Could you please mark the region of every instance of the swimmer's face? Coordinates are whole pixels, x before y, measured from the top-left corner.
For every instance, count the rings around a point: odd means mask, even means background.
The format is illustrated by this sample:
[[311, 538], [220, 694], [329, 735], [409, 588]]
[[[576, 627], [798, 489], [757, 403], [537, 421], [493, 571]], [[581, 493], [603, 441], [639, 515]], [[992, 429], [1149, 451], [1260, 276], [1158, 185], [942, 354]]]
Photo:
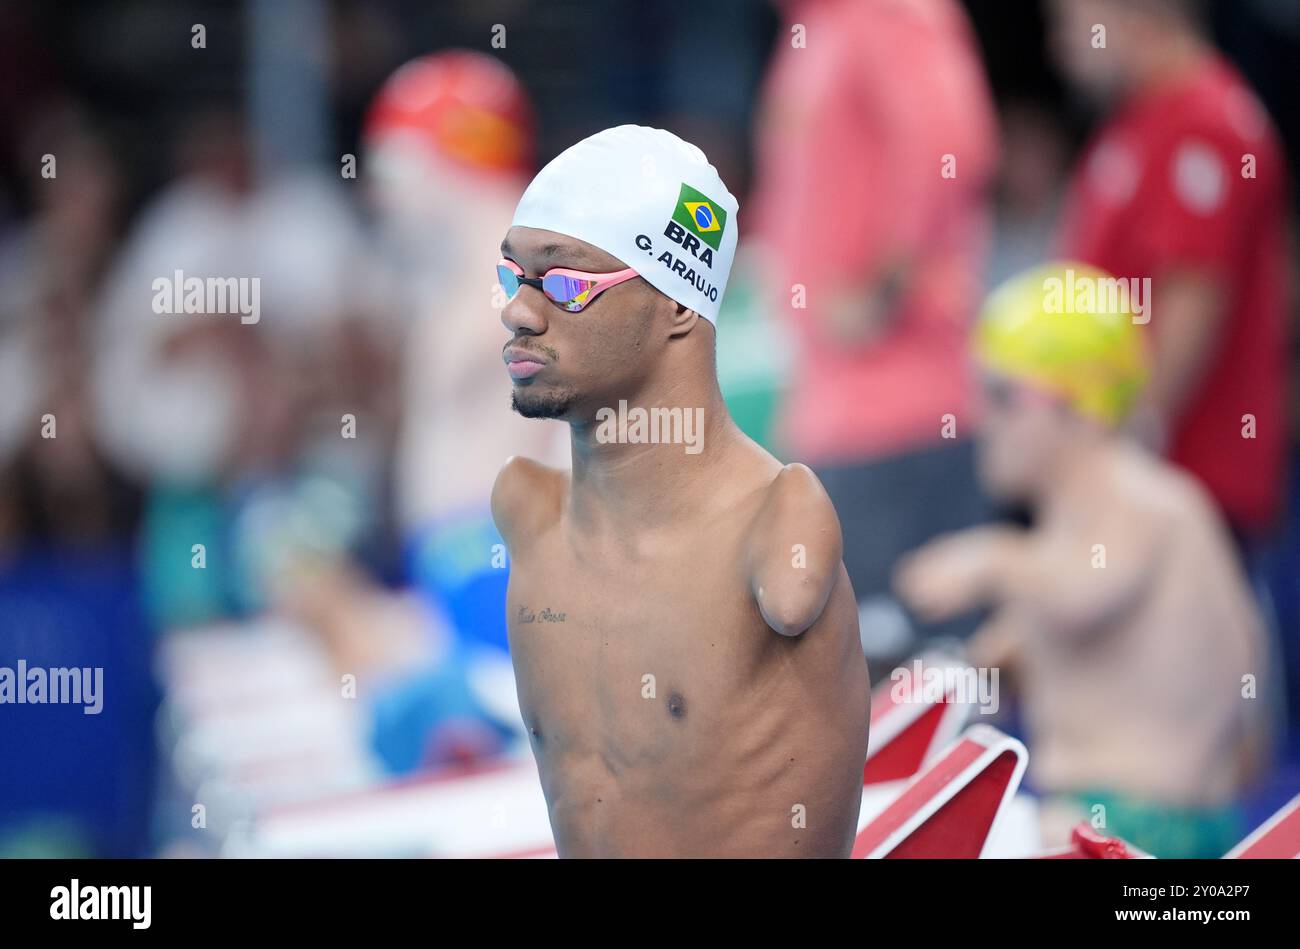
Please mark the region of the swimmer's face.
[[982, 381], [982, 416], [980, 436], [977, 443], [977, 464], [980, 481], [988, 492], [997, 497], [1014, 501], [1031, 501], [1054, 475], [1058, 458], [1073, 433], [1072, 416], [1057, 399], [1005, 376], [986, 372]]
[[[647, 378], [665, 337], [658, 329], [677, 305], [637, 276], [601, 292], [580, 312], [568, 312], [533, 286], [522, 286], [502, 311], [502, 323], [512, 334], [502, 353], [513, 381], [512, 402], [516, 411], [528, 418], [557, 418], [572, 422], [592, 419], [601, 407], [617, 406], [619, 400], [633, 397]], [[522, 269], [526, 278], [541, 278], [554, 267], [594, 273], [612, 273], [626, 269], [625, 263], [590, 244], [548, 230], [512, 226], [502, 244], [502, 255]]]

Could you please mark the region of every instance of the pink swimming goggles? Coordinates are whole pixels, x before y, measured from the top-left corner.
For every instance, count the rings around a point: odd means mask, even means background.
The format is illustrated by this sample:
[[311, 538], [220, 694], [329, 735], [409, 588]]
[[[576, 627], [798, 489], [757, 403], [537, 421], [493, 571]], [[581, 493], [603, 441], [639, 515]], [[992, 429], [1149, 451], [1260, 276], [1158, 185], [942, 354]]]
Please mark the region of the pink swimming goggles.
[[632, 268], [610, 273], [591, 273], [568, 269], [555, 268], [548, 271], [540, 278], [526, 278], [521, 268], [512, 261], [503, 258], [496, 267], [498, 280], [508, 299], [513, 299], [522, 285], [532, 286], [542, 291], [547, 298], [569, 312], [579, 312], [591, 303], [601, 292], [639, 275]]

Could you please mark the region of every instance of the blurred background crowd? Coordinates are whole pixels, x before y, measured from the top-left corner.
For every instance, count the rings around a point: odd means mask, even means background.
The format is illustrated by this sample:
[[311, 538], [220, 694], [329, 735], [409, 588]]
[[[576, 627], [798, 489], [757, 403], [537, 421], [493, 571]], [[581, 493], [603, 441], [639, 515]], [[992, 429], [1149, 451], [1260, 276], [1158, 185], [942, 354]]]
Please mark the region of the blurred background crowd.
[[[1267, 765], [1232, 794], [1251, 825], [1300, 787], [1300, 462], [1293, 223], [1300, 205], [1300, 5], [1290, 0], [815, 0], [407, 2], [403, 0], [61, 0], [0, 3], [0, 665], [103, 667], [106, 705], [97, 717], [73, 707], [0, 705], [0, 855], [210, 854], [256, 812], [451, 765], [470, 766], [524, 750], [505, 645], [503, 556], [486, 507], [494, 473], [511, 453], [565, 464], [566, 431], [510, 415], [492, 268], [518, 196], [536, 168], [582, 136], [625, 121], [667, 128], [702, 147], [740, 202], [741, 247], [719, 322], [718, 375], [736, 421], [783, 460], [812, 464], [838, 506], [873, 679], [924, 647], [968, 639], [979, 615], [923, 619], [898, 598], [891, 577], [900, 556], [940, 534], [999, 518], [1033, 520], [990, 499], [976, 476], [967, 349], [971, 325], [988, 290], [1027, 267], [1065, 254], [1121, 274], [1153, 276], [1185, 313], [1162, 324], [1149, 391], [1130, 436], [1196, 477], [1215, 501], [1269, 637], [1273, 731]], [[176, 274], [260, 279], [260, 318], [155, 312], [153, 281]], [[1246, 449], [1235, 420], [1249, 403], [1259, 430]], [[1256, 155], [1260, 176], [1241, 186], [1237, 154]], [[1089, 45], [1097, 22], [1110, 24], [1105, 51]], [[791, 306], [793, 285], [812, 288], [807, 306]]]

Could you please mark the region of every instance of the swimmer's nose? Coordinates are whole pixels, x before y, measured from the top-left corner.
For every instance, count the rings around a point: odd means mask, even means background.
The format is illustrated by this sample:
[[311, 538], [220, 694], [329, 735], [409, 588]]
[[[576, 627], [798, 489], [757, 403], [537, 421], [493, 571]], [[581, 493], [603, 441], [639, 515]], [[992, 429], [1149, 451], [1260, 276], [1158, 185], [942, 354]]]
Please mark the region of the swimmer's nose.
[[514, 335], [539, 335], [545, 332], [547, 325], [546, 307], [550, 305], [541, 292], [532, 287], [522, 286], [502, 310], [502, 325]]

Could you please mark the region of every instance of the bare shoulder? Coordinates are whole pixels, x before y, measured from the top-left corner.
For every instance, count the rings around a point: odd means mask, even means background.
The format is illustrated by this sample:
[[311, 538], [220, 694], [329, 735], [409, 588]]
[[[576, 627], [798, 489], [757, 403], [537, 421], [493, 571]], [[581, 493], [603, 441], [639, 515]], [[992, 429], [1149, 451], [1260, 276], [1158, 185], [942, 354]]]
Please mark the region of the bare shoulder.
[[1144, 449], [1134, 447], [1115, 470], [1111, 482], [1114, 518], [1128, 521], [1136, 527], [1159, 533], [1193, 523], [1204, 524], [1214, 522], [1217, 508], [1208, 493], [1194, 477]]
[[766, 489], [755, 520], [753, 536], [761, 542], [764, 534], [774, 530], [784, 534], [787, 530], [816, 535], [826, 540], [833, 535], [837, 561], [842, 542], [839, 520], [831, 500], [814, 472], [805, 465], [796, 463], [783, 466]]
[[1212, 503], [1196, 481], [1144, 448], [1134, 445], [1119, 454], [1096, 485], [1087, 507], [1087, 516], [1074, 522], [1074, 532], [1087, 535], [1087, 545], [1103, 544], [1111, 558], [1133, 577], [1148, 576], [1189, 544], [1196, 544], [1213, 530], [1216, 518]]
[[752, 589], [764, 618], [773, 629], [784, 635], [799, 635], [820, 617], [841, 570], [843, 543], [839, 520], [829, 496], [814, 473], [801, 463], [783, 466], [766, 489], [748, 536], [747, 553]]
[[513, 548], [520, 538], [534, 535], [554, 521], [558, 516], [567, 478], [566, 471], [545, 465], [523, 456], [513, 456], [505, 462], [494, 483], [491, 498], [491, 508], [494, 522], [508, 546]]

